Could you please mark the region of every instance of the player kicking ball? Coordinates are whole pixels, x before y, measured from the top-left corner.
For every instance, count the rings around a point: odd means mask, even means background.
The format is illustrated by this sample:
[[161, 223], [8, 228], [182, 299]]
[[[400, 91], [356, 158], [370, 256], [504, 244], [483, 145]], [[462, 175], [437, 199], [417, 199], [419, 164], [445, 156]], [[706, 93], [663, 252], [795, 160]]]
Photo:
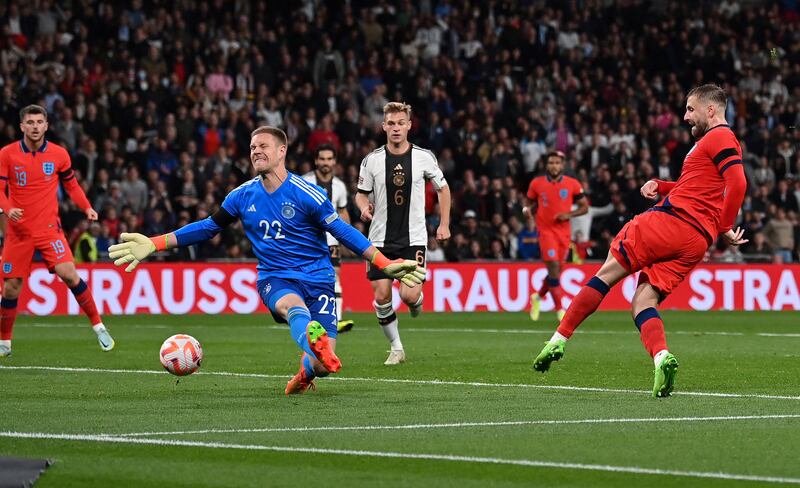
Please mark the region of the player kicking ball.
[[18, 298], [22, 290], [23, 280], [29, 276], [34, 252], [39, 251], [49, 270], [57, 275], [68, 286], [82, 310], [88, 316], [102, 351], [111, 351], [115, 344], [103, 323], [87, 284], [78, 276], [72, 253], [62, 230], [59, 217], [57, 192], [60, 182], [70, 197], [92, 222], [98, 217], [80, 186], [71, 167], [71, 158], [64, 148], [46, 140], [45, 136], [48, 126], [46, 109], [37, 105], [28, 105], [20, 111], [20, 126], [23, 138], [0, 149], [0, 207], [8, 217], [6, 238], [2, 252], [2, 298], [0, 302], [0, 357], [10, 356], [14, 324], [16, 319]]
[[[542, 260], [546, 266], [548, 273], [540, 289], [531, 295], [530, 319], [534, 321], [539, 321], [541, 301], [549, 291], [553, 299], [558, 319], [563, 319], [565, 312], [562, 307], [563, 292], [560, 286], [560, 272], [570, 247], [571, 236], [570, 219], [588, 213], [588, 205], [580, 182], [574, 178], [564, 175], [565, 155], [559, 150], [546, 155], [546, 174], [535, 178], [531, 182], [526, 196], [531, 203], [531, 207], [524, 207], [523, 212], [528, 216], [535, 215], [536, 226], [539, 230], [539, 240]], [[574, 202], [579, 207], [575, 210], [571, 211]]]
[[120, 237], [123, 242], [109, 247], [109, 255], [118, 266], [127, 264], [126, 271], [130, 272], [152, 253], [175, 247], [191, 245], [211, 238], [236, 220], [240, 219], [259, 263], [257, 287], [262, 300], [279, 323], [288, 323], [291, 336], [303, 352], [298, 373], [288, 382], [285, 391], [286, 395], [300, 393], [315, 388], [313, 379], [340, 371], [341, 363], [335, 352], [337, 329], [334, 270], [331, 264], [325, 232], [332, 234], [337, 240], [387, 274], [409, 286], [418, 285], [424, 279], [425, 271], [412, 260], [389, 260], [354, 228], [340, 219], [338, 213], [320, 187], [311, 184], [286, 169], [287, 136], [281, 129], [264, 125], [251, 133], [250, 158], [258, 176], [230, 192], [217, 212], [205, 219], [191, 223], [171, 233], [150, 238], [138, 233], [123, 233]]
[[650, 180], [641, 187], [641, 194], [647, 198], [664, 197], [657, 205], [637, 216], [623, 227], [613, 241], [607, 259], [598, 272], [576, 295], [555, 333], [535, 359], [533, 365], [534, 370], [544, 372], [564, 355], [565, 345], [579, 325], [596, 310], [610, 288], [630, 274], [641, 271], [632, 303], [632, 315], [644, 346], [653, 359], [655, 367], [652, 397], [666, 397], [672, 393], [679, 362], [667, 347], [663, 322], [657, 310], [658, 306], [703, 258], [707, 249], [720, 233], [729, 245], [737, 246], [746, 243], [741, 229], [731, 230], [747, 189], [740, 144], [724, 119], [727, 100], [724, 89], [707, 83], [688, 92], [684, 117], [697, 141], [685, 157], [681, 174], [677, 182]]

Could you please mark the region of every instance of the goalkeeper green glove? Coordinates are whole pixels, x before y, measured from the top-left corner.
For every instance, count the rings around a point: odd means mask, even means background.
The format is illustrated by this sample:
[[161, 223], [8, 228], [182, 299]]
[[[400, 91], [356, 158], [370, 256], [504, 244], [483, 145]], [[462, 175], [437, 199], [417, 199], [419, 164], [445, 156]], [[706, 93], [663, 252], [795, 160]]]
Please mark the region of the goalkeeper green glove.
[[400, 259], [390, 260], [383, 255], [379, 250], [373, 256], [371, 260], [372, 264], [379, 268], [388, 276], [399, 281], [409, 287], [413, 287], [423, 283], [426, 275], [426, 270], [413, 260], [406, 260]]
[[[123, 233], [119, 236], [122, 242], [109, 247], [109, 257], [114, 260], [115, 265], [120, 266], [124, 264], [129, 264], [124, 271], [129, 272], [135, 269], [137, 265], [151, 254], [159, 250], [163, 250], [167, 248], [167, 236], [164, 235], [153, 238], [149, 238], [141, 233]], [[157, 246], [157, 243], [163, 243], [163, 246]]]

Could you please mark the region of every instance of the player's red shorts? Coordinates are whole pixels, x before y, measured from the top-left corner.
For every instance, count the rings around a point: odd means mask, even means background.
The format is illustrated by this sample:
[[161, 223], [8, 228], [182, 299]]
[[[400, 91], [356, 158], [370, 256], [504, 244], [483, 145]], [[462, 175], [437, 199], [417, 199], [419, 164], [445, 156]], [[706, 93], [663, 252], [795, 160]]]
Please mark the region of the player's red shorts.
[[34, 251], [38, 250], [51, 273], [57, 264], [74, 261], [72, 252], [62, 231], [56, 230], [35, 236], [26, 236], [17, 234], [9, 224], [2, 252], [2, 278], [27, 278], [30, 272]]
[[545, 229], [540, 229], [539, 242], [542, 261], [551, 262], [564, 262], [570, 247], [570, 236], [569, 232], [565, 233], [556, 232]]
[[611, 252], [615, 259], [628, 269], [631, 273], [641, 270], [639, 282], [649, 282], [661, 295], [662, 301], [703, 258], [709, 245], [704, 235], [692, 225], [678, 217], [664, 211], [651, 210], [638, 215], [624, 226], [616, 236], [611, 245]]

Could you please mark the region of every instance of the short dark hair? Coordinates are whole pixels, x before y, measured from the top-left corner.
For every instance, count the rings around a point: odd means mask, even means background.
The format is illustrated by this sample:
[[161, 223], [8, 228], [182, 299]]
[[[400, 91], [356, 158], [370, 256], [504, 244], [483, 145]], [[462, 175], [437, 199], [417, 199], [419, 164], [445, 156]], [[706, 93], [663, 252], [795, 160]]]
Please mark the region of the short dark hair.
[[547, 161], [552, 157], [557, 157], [561, 158], [564, 162], [566, 161], [566, 157], [565, 153], [559, 150], [554, 150], [549, 152], [548, 152], [546, 156], [545, 161]]
[[266, 133], [271, 135], [278, 141], [280, 145], [288, 145], [288, 138], [285, 132], [281, 129], [277, 127], [271, 126], [261, 126], [251, 132], [251, 138], [259, 134]]
[[688, 92], [687, 97], [695, 96], [700, 100], [713, 103], [724, 109], [727, 105], [727, 97], [724, 89], [714, 84], [705, 84], [694, 88]]
[[33, 115], [40, 114], [44, 116], [45, 120], [47, 120], [47, 112], [45, 108], [39, 105], [31, 104], [21, 109], [19, 113], [20, 121], [21, 123], [27, 115]]
[[331, 151], [335, 160], [337, 157], [337, 153], [335, 147], [330, 144], [325, 143], [318, 146], [315, 151], [314, 156], [314, 160], [318, 159], [321, 152], [324, 151]]

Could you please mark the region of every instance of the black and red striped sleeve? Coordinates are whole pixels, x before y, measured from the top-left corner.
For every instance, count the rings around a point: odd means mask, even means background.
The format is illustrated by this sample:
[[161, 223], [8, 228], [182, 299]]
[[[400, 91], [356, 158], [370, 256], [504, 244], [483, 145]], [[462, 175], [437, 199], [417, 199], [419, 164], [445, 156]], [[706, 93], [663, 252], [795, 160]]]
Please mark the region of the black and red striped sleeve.
[[724, 199], [721, 212], [719, 232], [723, 233], [732, 229], [746, 194], [747, 182], [742, 161], [741, 147], [732, 131], [728, 130], [719, 132], [713, 142], [710, 152], [714, 155], [712, 159], [719, 173], [723, 177], [725, 186]]
[[10, 202], [6, 194], [7, 192], [10, 161], [8, 155], [8, 150], [0, 150], [0, 208], [5, 213], [9, 212]]
[[724, 176], [727, 171], [733, 167], [742, 165], [742, 159], [741, 148], [733, 133], [727, 130], [714, 131], [710, 134], [713, 138], [710, 145], [709, 150], [712, 160], [720, 175]]

